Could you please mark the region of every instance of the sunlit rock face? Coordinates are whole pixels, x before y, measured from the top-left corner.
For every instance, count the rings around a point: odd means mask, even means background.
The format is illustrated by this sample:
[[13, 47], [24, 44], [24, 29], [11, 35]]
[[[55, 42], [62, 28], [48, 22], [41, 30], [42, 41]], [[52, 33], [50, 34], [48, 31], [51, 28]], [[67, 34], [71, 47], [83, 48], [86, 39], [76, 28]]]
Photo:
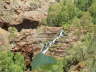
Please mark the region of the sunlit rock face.
[[9, 38], [8, 40], [9, 34], [10, 33], [6, 31], [1, 28], [0, 29], [0, 46], [3, 45], [7, 45], [9, 42]]
[[39, 51], [40, 53], [40, 51], [42, 47], [42, 45], [40, 44], [42, 44], [48, 40], [52, 40], [55, 36], [56, 34], [57, 36], [57, 33], [63, 28], [61, 27], [47, 27], [43, 26], [45, 27], [40, 27], [37, 29], [24, 29], [20, 31], [22, 32], [19, 32], [19, 33], [14, 40], [16, 44], [16, 47], [12, 49], [19, 51], [21, 51], [18, 49], [24, 49], [25, 46], [31, 48], [32, 48], [32, 50], [34, 53], [35, 56]]
[[3, 26], [5, 23], [9, 25], [14, 25], [21, 24], [24, 19], [28, 19], [28, 20], [41, 22], [42, 19], [47, 17], [48, 10], [49, 6], [57, 2], [54, 0], [0, 0], [0, 28], [2, 23]]
[[17, 43], [15, 44], [17, 45], [13, 47], [12, 50], [14, 52], [19, 52], [24, 56], [26, 68], [30, 68], [30, 66], [32, 61], [32, 57], [36, 55], [41, 51], [42, 45], [40, 44], [42, 44], [48, 40], [52, 40], [55, 35], [63, 28], [61, 27], [49, 27], [44, 26], [40, 27], [36, 29], [22, 29], [16, 37], [13, 42]]

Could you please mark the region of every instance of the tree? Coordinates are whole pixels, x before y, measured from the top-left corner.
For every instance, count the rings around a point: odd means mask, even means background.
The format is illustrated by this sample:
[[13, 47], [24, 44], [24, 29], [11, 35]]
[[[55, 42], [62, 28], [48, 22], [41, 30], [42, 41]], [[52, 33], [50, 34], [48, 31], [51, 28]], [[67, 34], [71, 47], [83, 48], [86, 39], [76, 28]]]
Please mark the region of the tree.
[[92, 0], [75, 0], [76, 7], [80, 8], [79, 9], [83, 11], [87, 11], [90, 6], [91, 6], [92, 2]]
[[47, 21], [47, 24], [50, 26], [58, 26], [58, 20], [57, 22], [58, 18], [58, 14], [59, 15], [62, 8], [62, 3], [58, 3], [56, 4], [51, 6], [49, 9]]
[[21, 54], [16, 54], [14, 57], [14, 54], [12, 52], [8, 51], [0, 51], [0, 72], [24, 72], [24, 60], [23, 56], [19, 55]]
[[69, 22], [70, 22], [70, 20], [74, 18], [74, 17], [79, 15], [80, 14], [80, 10], [79, 9], [75, 7], [74, 3], [70, 4], [72, 3], [68, 4], [68, 3], [64, 1], [64, 2], [59, 3], [51, 7], [50, 6], [49, 13], [47, 21], [48, 25], [55, 26], [61, 26]]
[[96, 2], [94, 2], [90, 8], [89, 11], [90, 12], [92, 17], [93, 17], [93, 23], [96, 24]]
[[81, 26], [89, 26], [93, 25], [91, 14], [88, 12], [83, 12], [81, 18], [80, 17], [80, 22]]

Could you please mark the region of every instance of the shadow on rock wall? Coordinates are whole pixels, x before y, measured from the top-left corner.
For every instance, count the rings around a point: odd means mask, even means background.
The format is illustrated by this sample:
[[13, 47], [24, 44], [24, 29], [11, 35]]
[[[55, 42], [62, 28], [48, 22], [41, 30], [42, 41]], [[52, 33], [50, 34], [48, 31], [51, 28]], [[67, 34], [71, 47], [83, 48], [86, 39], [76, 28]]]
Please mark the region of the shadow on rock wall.
[[25, 18], [21, 24], [14, 25], [10, 25], [6, 23], [4, 24], [3, 24], [2, 28], [6, 30], [8, 30], [8, 27], [16, 27], [17, 30], [20, 31], [23, 29], [32, 29], [36, 28], [41, 24], [37, 21], [33, 21], [26, 19]]

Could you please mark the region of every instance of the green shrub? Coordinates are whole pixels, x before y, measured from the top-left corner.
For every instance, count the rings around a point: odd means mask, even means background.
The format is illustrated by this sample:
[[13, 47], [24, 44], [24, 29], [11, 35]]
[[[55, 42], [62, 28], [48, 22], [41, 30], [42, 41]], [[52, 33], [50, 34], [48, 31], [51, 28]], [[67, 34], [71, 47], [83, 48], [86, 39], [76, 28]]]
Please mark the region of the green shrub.
[[90, 8], [89, 11], [90, 12], [92, 17], [93, 17], [93, 23], [96, 24], [96, 2], [94, 2]]
[[92, 18], [90, 13], [88, 12], [82, 12], [80, 18], [76, 17], [71, 20], [69, 24], [71, 25], [69, 26], [75, 26], [82, 27], [80, 26], [84, 27], [82, 26], [86, 27], [94, 25], [93, 24], [92, 19], [94, 18]]
[[75, 0], [76, 7], [80, 8], [79, 9], [83, 11], [87, 11], [90, 6], [91, 6], [92, 2], [92, 0]]
[[49, 8], [49, 13], [48, 11], [49, 15], [48, 13], [47, 24], [50, 26], [58, 26], [58, 20], [57, 22], [58, 18], [57, 18], [59, 13], [61, 12], [62, 8], [62, 3], [58, 3], [56, 4], [55, 4]]
[[93, 24], [91, 14], [88, 12], [82, 12], [82, 16], [80, 18], [80, 22], [81, 26], [92, 26]]
[[80, 10], [77, 8], [76, 8], [74, 4], [68, 4], [66, 3], [65, 5], [65, 2], [61, 2], [59, 3], [58, 3], [54, 5], [49, 8], [49, 13], [47, 21], [47, 24], [50, 26], [61, 26], [70, 22], [70, 20], [74, 18], [75, 16], [79, 16], [80, 14]]
[[14, 57], [14, 54], [12, 52], [8, 51], [3, 51], [1, 52], [0, 50], [0, 72], [24, 72], [24, 60], [23, 56], [19, 55], [21, 54], [16, 54]]
[[[64, 72], [70, 72], [70, 69], [72, 72], [72, 68], [76, 67], [76, 65], [81, 64], [82, 64], [83, 61], [84, 65], [83, 70], [81, 67], [80, 72], [95, 72], [96, 72], [96, 55], [95, 57], [96, 53], [96, 40], [94, 36], [90, 36], [89, 32], [88, 35], [87, 33], [84, 37], [84, 40], [82, 41], [80, 41], [71, 47], [71, 49], [69, 48], [70, 49], [66, 49], [66, 53], [68, 54], [64, 57], [64, 66], [63, 64], [64, 68]], [[86, 68], [86, 71], [85, 70]]]

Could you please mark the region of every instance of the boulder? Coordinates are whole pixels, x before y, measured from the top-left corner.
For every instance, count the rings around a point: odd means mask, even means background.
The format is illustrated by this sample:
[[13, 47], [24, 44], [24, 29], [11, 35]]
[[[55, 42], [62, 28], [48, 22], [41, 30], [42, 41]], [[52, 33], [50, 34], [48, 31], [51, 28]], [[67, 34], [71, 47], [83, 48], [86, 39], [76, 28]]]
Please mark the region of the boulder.
[[4, 30], [5, 29], [0, 28], [0, 45], [5, 45], [9, 44], [9, 32]]

